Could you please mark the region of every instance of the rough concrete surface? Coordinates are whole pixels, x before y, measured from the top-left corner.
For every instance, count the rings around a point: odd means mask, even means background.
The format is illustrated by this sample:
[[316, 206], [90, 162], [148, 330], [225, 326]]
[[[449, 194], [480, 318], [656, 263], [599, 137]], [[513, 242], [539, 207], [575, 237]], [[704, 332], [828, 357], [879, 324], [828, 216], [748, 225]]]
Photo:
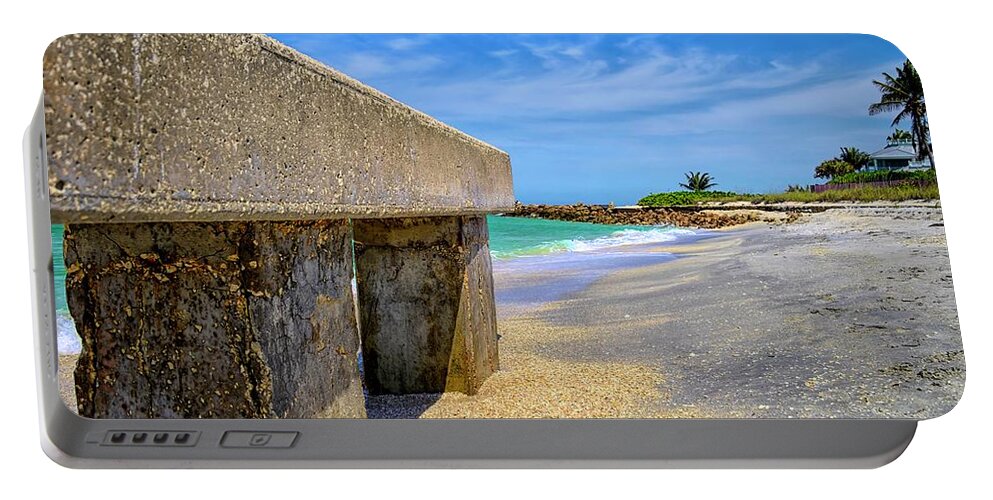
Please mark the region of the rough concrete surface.
[[68, 225], [65, 234], [66, 282], [69, 307], [84, 345], [75, 372], [77, 403], [81, 416], [108, 418], [259, 418], [264, 417], [365, 416], [357, 360], [359, 341], [351, 286], [352, 260], [349, 224], [345, 220], [304, 222], [93, 224]]
[[51, 43], [44, 57], [45, 121], [53, 221], [70, 223], [111, 221], [122, 222], [319, 219], [323, 218], [468, 214], [510, 210], [514, 204], [509, 157], [505, 153], [410, 108], [267, 37], [256, 35], [159, 34], [155, 35], [69, 35]]
[[363, 344], [364, 373], [368, 390], [373, 394], [400, 394], [455, 391], [474, 394], [482, 383], [498, 366], [495, 308], [486, 221], [483, 217], [449, 217], [358, 220], [354, 222], [357, 273]]

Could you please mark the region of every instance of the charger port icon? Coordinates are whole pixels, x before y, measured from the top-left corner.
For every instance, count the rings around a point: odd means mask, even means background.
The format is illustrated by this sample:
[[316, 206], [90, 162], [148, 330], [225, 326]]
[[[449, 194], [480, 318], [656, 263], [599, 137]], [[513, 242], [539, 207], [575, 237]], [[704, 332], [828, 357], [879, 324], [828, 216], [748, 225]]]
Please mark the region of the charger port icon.
[[266, 446], [270, 442], [271, 438], [271, 434], [265, 433], [257, 433], [252, 435], [249, 441], [249, 445], [254, 447], [261, 446]]

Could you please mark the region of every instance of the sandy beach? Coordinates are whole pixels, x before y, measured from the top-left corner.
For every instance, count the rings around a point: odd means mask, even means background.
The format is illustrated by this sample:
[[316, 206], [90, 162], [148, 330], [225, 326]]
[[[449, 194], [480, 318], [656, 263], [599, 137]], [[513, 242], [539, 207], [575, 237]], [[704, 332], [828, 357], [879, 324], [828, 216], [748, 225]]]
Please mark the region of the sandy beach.
[[[965, 371], [941, 210], [921, 207], [853, 208], [810, 214], [791, 224], [754, 223], [738, 229], [710, 232], [684, 244], [629, 245], [611, 250], [616, 262], [577, 287], [573, 269], [528, 273], [512, 266], [495, 266], [500, 338], [501, 370], [485, 382], [478, 396], [456, 394], [372, 397], [368, 401], [369, 417], [727, 417], [818, 418], [888, 417], [923, 419], [940, 415], [956, 404], [964, 385]], [[565, 283], [567, 291], [549, 301], [529, 300]]]

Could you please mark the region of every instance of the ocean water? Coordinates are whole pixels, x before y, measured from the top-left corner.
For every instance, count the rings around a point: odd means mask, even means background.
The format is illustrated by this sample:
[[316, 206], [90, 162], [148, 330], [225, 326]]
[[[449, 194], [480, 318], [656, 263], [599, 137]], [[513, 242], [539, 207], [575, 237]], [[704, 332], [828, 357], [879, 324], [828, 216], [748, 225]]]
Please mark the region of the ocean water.
[[[499, 306], [555, 300], [584, 288], [613, 269], [657, 263], [674, 259], [672, 255], [664, 253], [631, 251], [630, 245], [657, 244], [692, 240], [701, 236], [701, 232], [667, 226], [642, 226], [608, 225], [527, 218], [488, 216], [491, 252], [497, 277], [496, 298]], [[60, 353], [79, 353], [81, 345], [66, 302], [65, 283], [66, 270], [63, 256], [63, 225], [52, 225], [52, 232], [58, 347]], [[509, 275], [517, 279], [500, 279]]]
[[66, 299], [65, 283], [66, 269], [63, 254], [63, 243], [64, 225], [51, 225], [54, 280], [54, 288], [56, 315], [57, 343], [59, 354], [78, 353], [81, 348], [80, 339], [77, 333], [72, 319], [70, 315]]
[[488, 216], [491, 255], [495, 259], [500, 260], [523, 257], [565, 253], [592, 253], [626, 245], [671, 242], [696, 235], [695, 231], [668, 226], [611, 225], [560, 221], [531, 218]]
[[563, 299], [583, 290], [599, 279], [616, 270], [664, 263], [676, 259], [673, 254], [659, 251], [652, 246], [693, 241], [707, 236], [705, 232], [666, 226], [609, 225], [511, 217], [489, 216], [489, 224], [498, 317], [519, 307], [533, 307], [540, 304]]

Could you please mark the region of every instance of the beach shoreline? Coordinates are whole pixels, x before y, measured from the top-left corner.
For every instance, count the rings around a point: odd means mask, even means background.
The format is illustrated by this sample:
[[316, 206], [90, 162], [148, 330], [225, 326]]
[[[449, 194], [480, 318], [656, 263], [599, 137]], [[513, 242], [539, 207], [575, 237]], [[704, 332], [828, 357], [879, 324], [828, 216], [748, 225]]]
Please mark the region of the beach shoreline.
[[[940, 207], [892, 207], [832, 209], [805, 215], [790, 225], [761, 223], [708, 233], [703, 240], [617, 247], [614, 252], [666, 254], [679, 257], [613, 270], [566, 296], [524, 307], [497, 302], [502, 366], [474, 397], [458, 394], [369, 397], [370, 417], [475, 418], [561, 418], [584, 417], [683, 418], [933, 418], [951, 409], [962, 393], [965, 370]], [[497, 294], [513, 283], [496, 268]], [[542, 275], [521, 279], [542, 280]]]

